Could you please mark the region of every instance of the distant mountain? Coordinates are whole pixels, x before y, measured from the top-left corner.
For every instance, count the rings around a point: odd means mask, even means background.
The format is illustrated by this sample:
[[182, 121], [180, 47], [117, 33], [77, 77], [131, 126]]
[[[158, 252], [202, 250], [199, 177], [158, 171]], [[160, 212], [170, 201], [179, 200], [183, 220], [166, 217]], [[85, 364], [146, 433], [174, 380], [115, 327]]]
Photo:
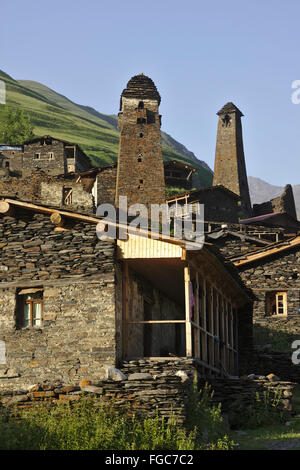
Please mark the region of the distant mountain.
[[[8, 106], [15, 108], [22, 107], [30, 116], [36, 136], [48, 134], [72, 142], [79, 144], [89, 157], [95, 167], [116, 161], [118, 153], [119, 139], [119, 133], [117, 129], [117, 115], [106, 115], [90, 107], [74, 103], [66, 97], [38, 82], [27, 80], [16, 80], [0, 70], [0, 77], [6, 84]], [[177, 160], [191, 165], [198, 169], [196, 179], [198, 187], [205, 187], [212, 184], [213, 173], [206, 163], [197, 159], [195, 155], [184, 146], [166, 133], [162, 132], [162, 142], [163, 156], [165, 160]]]
[[[265, 202], [282, 194], [284, 187], [272, 185], [258, 178], [253, 177], [249, 176], [248, 179], [250, 195], [252, 204]], [[300, 221], [300, 184], [293, 186], [293, 189], [298, 218]]]

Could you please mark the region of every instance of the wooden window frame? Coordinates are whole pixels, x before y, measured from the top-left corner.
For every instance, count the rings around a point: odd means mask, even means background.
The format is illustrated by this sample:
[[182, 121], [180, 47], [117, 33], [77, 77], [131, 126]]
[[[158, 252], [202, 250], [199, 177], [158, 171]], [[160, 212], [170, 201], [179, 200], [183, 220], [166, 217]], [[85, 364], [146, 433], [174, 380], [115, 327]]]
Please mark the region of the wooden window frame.
[[[286, 317], [287, 315], [287, 292], [285, 291], [270, 291], [266, 293], [266, 297], [265, 301], [266, 305], [266, 313], [269, 313], [271, 318], [279, 318]], [[275, 313], [270, 312], [270, 308], [269, 308], [274, 302], [275, 301]], [[279, 307], [279, 296], [283, 296], [282, 303], [283, 305]], [[279, 313], [279, 309], [283, 309], [283, 313]], [[271, 296], [274, 296], [273, 302], [271, 302]]]
[[[22, 290], [17, 294], [21, 296], [19, 300], [18, 316], [18, 320], [19, 328], [38, 328], [42, 327], [43, 321], [43, 289], [37, 288], [39, 289], [33, 289], [32, 292], [26, 292], [26, 289]], [[34, 324], [34, 316], [33, 311], [36, 304], [40, 304], [40, 325]], [[42, 291], [42, 296], [39, 298], [35, 298], [27, 299], [26, 297], [28, 294], [37, 292]], [[29, 320], [28, 325], [25, 325], [25, 306], [29, 304]]]

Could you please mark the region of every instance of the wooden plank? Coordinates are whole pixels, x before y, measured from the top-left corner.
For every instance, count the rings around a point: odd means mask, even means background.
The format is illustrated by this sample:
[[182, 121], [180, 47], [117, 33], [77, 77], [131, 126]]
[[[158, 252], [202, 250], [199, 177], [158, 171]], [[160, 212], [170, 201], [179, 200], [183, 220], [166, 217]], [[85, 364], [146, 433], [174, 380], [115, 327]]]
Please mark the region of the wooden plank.
[[[208, 330], [207, 329], [206, 320], [206, 308], [207, 304], [206, 300], [207, 292], [207, 282], [204, 277], [203, 282], [203, 325], [204, 331]], [[202, 356], [202, 360], [207, 363], [207, 337], [206, 333], [204, 332], [201, 336]]]
[[143, 321], [131, 321], [127, 322], [130, 324], [167, 324], [182, 323], [186, 323], [186, 320], [147, 320]]
[[199, 274], [197, 270], [196, 275], [196, 290], [194, 298], [195, 298], [194, 305], [195, 303], [194, 310], [195, 313], [194, 318], [195, 322], [197, 326], [194, 330], [194, 335], [195, 353], [195, 357], [200, 358], [200, 333], [199, 329], [198, 329], [200, 325], [199, 320], [200, 322], [199, 309]]
[[190, 306], [191, 308], [190, 301], [190, 270], [188, 265], [184, 267], [184, 275], [185, 297], [185, 305], [186, 327], [186, 356], [191, 358], [192, 354], [192, 330], [190, 314]]
[[129, 273], [128, 264], [125, 260], [123, 264], [122, 289], [122, 304], [123, 316], [122, 314], [123, 322], [123, 332], [122, 336], [123, 354], [124, 359], [128, 358], [128, 333], [129, 311]]
[[245, 256], [244, 259], [233, 261], [234, 266], [241, 266], [254, 261], [259, 260], [268, 256], [279, 253], [283, 251], [285, 251], [295, 246], [296, 246], [300, 245], [300, 236], [299, 236], [294, 239], [288, 242], [288, 244], [283, 246], [270, 248], [271, 249], [267, 250], [258, 253], [254, 253], [251, 255]]

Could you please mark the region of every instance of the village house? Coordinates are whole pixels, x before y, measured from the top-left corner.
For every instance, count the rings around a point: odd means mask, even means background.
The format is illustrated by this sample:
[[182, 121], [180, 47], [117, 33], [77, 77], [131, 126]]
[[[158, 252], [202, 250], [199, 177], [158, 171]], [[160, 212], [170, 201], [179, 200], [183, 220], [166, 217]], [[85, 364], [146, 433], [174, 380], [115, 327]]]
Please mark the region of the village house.
[[166, 187], [173, 188], [171, 187], [178, 188], [183, 188], [188, 190], [192, 190], [193, 182], [193, 174], [197, 171], [193, 166], [174, 160], [164, 162], [164, 167], [165, 183]]
[[[243, 148], [240, 110], [229, 102], [219, 113], [214, 186], [187, 192], [166, 199], [169, 205], [204, 204], [204, 225], [206, 237], [203, 247], [196, 250], [188, 250], [184, 241], [160, 234], [155, 241], [150, 231], [130, 232], [125, 240], [119, 236], [119, 224], [115, 222], [116, 238], [99, 240], [96, 233], [100, 219], [94, 215], [96, 207], [103, 202], [118, 205], [118, 196], [128, 196], [128, 205], [135, 203], [151, 204], [165, 202], [165, 182], [178, 176], [189, 187], [192, 169], [171, 162], [163, 164], [160, 133], [161, 117], [159, 113], [160, 96], [152, 80], [140, 73], [129, 81], [121, 96], [119, 119], [120, 143], [118, 162], [98, 168], [90, 168], [76, 146], [47, 136], [25, 143], [22, 160], [22, 179], [4, 175], [0, 181], [0, 230], [1, 264], [0, 268], [2, 365], [1, 387], [27, 385], [37, 380], [61, 380], [68, 384], [86, 378], [92, 381], [103, 376], [108, 365], [120, 366], [126, 361], [146, 358], [153, 360], [164, 358], [194, 358], [203, 376], [235, 376], [246, 370], [252, 347], [252, 304], [255, 297], [257, 316], [262, 310], [255, 287], [259, 282], [250, 263], [249, 272], [238, 263], [252, 251], [264, 252], [284, 245], [290, 237], [289, 227], [265, 227], [245, 223], [254, 215], [251, 208]], [[278, 307], [277, 315], [283, 315], [280, 303], [292, 305], [283, 309], [285, 315], [289, 315], [294, 301], [285, 284], [276, 286], [278, 266], [274, 263], [274, 283], [262, 292], [261, 303]], [[294, 217], [283, 200], [290, 199], [290, 208], [293, 195], [288, 188], [283, 199], [271, 203], [272, 210]], [[181, 175], [168, 174], [171, 165], [182, 170]], [[267, 256], [256, 262], [273, 262], [273, 258]], [[54, 160], [47, 153], [59, 148]], [[290, 267], [290, 258], [284, 257], [285, 266]], [[47, 162], [44, 166], [35, 164], [38, 160]]]
[[170, 238], [156, 240], [131, 232], [126, 240], [99, 240], [96, 231], [100, 218], [5, 198], [1, 203], [0, 237], [1, 255], [0, 278], [1, 299], [0, 334], [1, 345], [0, 388], [21, 388], [38, 381], [60, 379], [67, 384], [84, 378], [94, 380], [105, 376], [105, 366], [119, 365], [125, 360], [138, 358], [195, 357], [204, 375], [237, 375], [251, 346], [252, 301], [235, 270], [229, 265], [208, 245], [199, 250], [186, 251], [184, 241]]
[[91, 168], [90, 160], [77, 144], [72, 143], [47, 135], [40, 137], [36, 137], [25, 142], [21, 146], [13, 147], [15, 146], [0, 145], [0, 153], [7, 159], [7, 167], [12, 176], [19, 176], [26, 177], [30, 176], [33, 170], [38, 169], [49, 175], [65, 175], [71, 172], [76, 172], [85, 170]]
[[295, 238], [268, 245], [255, 250], [249, 251], [239, 256], [234, 256], [230, 258], [233, 263], [238, 269], [245, 284], [249, 287], [255, 295], [254, 310], [254, 321], [260, 323], [267, 324], [272, 327], [276, 321], [278, 328], [278, 322], [285, 327], [289, 325], [292, 331], [296, 325], [299, 330], [300, 302], [300, 237], [296, 236]]

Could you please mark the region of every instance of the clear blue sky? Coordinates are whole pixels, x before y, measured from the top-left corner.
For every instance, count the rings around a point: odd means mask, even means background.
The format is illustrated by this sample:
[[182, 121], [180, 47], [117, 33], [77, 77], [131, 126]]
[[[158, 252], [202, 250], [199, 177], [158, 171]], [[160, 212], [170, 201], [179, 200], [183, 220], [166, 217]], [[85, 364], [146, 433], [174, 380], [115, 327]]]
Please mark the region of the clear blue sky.
[[120, 94], [131, 76], [142, 72], [153, 79], [162, 97], [160, 110], [163, 117], [162, 129], [173, 136], [213, 168], [217, 123], [216, 113], [227, 101], [233, 101], [245, 115], [243, 119], [244, 145], [248, 175], [257, 176], [275, 185], [300, 184], [300, 106], [292, 103], [292, 82], [300, 78], [300, 2], [296, 0], [246, 0], [146, 0], [87, 0], [83, 1], [73, 0], [12, 0], [1, 3], [0, 68], [14, 78], [37, 80], [78, 103], [91, 106], [105, 114], [117, 113]]

